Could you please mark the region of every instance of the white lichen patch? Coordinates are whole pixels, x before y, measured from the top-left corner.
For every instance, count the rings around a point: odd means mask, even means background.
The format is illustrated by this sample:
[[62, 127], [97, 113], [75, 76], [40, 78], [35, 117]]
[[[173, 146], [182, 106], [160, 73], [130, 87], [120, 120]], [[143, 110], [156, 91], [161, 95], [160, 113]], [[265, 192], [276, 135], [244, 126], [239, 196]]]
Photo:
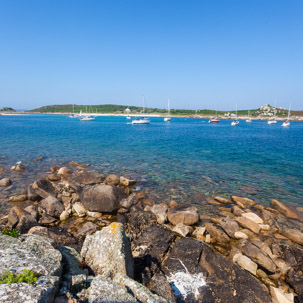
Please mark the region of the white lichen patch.
[[199, 288], [206, 285], [206, 282], [203, 277], [202, 273], [196, 274], [191, 275], [191, 274], [183, 272], [177, 272], [168, 277], [167, 278], [173, 290], [174, 294], [176, 297], [181, 296], [184, 300], [190, 294], [194, 294], [194, 295], [197, 300], [199, 293]]
[[[205, 286], [206, 282], [204, 278], [202, 273], [192, 274], [189, 273], [186, 267], [183, 262], [179, 259], [175, 259], [178, 260], [185, 269], [185, 272], [178, 272], [174, 273], [169, 276], [166, 277], [170, 284], [174, 293], [175, 297], [179, 297], [181, 296], [184, 300], [188, 295], [192, 294], [194, 295], [196, 299], [198, 299], [199, 293], [199, 288]], [[171, 258], [174, 259], [176, 258]]]

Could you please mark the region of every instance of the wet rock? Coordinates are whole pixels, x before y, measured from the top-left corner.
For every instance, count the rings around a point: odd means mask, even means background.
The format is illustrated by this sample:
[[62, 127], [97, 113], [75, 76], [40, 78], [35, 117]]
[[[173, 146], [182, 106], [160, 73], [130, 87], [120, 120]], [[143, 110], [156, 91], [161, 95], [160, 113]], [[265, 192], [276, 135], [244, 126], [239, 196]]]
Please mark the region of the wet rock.
[[12, 170], [19, 172], [24, 171], [26, 168], [26, 166], [22, 164], [18, 164], [16, 165], [11, 167], [11, 171]]
[[232, 202], [228, 199], [218, 196], [217, 195], [214, 199], [222, 204], [228, 204]]
[[257, 268], [258, 267], [257, 264], [247, 257], [239, 253], [236, 253], [233, 258], [233, 262], [236, 263], [242, 268], [246, 270], [252, 274], [256, 276]]
[[102, 183], [105, 179], [104, 175], [98, 173], [87, 171], [88, 172], [83, 172], [72, 177], [70, 180], [71, 183], [76, 185], [77, 186], [83, 187], [87, 185], [93, 185]]
[[298, 215], [296, 214], [295, 209], [292, 209], [291, 206], [290, 206], [278, 201], [278, 200], [273, 199], [271, 202], [270, 206], [277, 210], [286, 217], [292, 219], [298, 219]]
[[258, 224], [247, 218], [243, 217], [238, 217], [235, 219], [239, 225], [243, 227], [248, 229], [257, 234], [259, 233], [261, 228], [260, 227]]
[[303, 245], [303, 233], [296, 229], [286, 228], [285, 227], [282, 231], [282, 233], [283, 235], [291, 240], [296, 243]]
[[220, 227], [226, 232], [229, 237], [234, 238], [235, 238], [235, 233], [239, 231], [240, 230], [239, 226], [237, 222], [228, 218], [224, 218], [219, 221], [219, 223]]
[[216, 226], [215, 225], [210, 223], [206, 223], [205, 226], [205, 227], [207, 231], [211, 236], [212, 239], [215, 239], [216, 242], [224, 244], [228, 243], [230, 240], [230, 239], [227, 235], [220, 227]]
[[275, 273], [276, 271], [276, 266], [269, 256], [259, 248], [250, 242], [246, 240], [241, 240], [241, 242], [239, 245], [239, 247], [242, 252], [243, 253], [250, 258], [255, 262], [264, 268], [271, 273]]
[[46, 214], [51, 216], [55, 218], [59, 218], [61, 214], [65, 209], [63, 203], [53, 196], [48, 196], [48, 197], [40, 201], [39, 206], [40, 208], [44, 210]]
[[132, 193], [132, 194], [128, 196], [128, 197], [121, 200], [120, 203], [121, 207], [125, 208], [126, 209], [130, 209], [130, 208], [138, 203], [138, 199], [136, 193]]
[[167, 220], [167, 213], [168, 209], [167, 205], [160, 204], [156, 204], [151, 207], [151, 211], [155, 214], [157, 218], [157, 222], [160, 224], [164, 224]]
[[104, 228], [100, 231], [98, 231], [93, 235], [86, 236], [81, 252], [81, 256], [85, 261], [93, 270], [97, 274], [101, 274], [106, 277], [112, 277], [119, 273], [133, 277], [134, 275], [134, 268], [130, 245], [129, 241], [125, 234], [123, 225], [119, 223], [113, 223]]
[[173, 225], [178, 225], [176, 224], [182, 223], [185, 225], [192, 225], [196, 224], [199, 220], [199, 216], [197, 208], [192, 206], [188, 207], [184, 206], [180, 206], [169, 209], [167, 213], [168, 219]]
[[117, 186], [120, 182], [120, 178], [116, 175], [112, 174], [108, 176], [107, 176], [104, 182], [105, 184], [110, 185]]
[[18, 195], [14, 195], [9, 197], [8, 202], [23, 202], [27, 200], [27, 195], [25, 194], [22, 194]]
[[126, 196], [121, 189], [117, 187], [109, 185], [105, 185], [101, 184], [103, 185], [86, 186], [83, 191], [81, 200], [85, 208], [90, 211], [105, 212], [109, 213], [114, 212], [118, 210], [120, 206], [120, 201]]
[[4, 179], [0, 179], [0, 186], [4, 187], [8, 187], [7, 186], [11, 185], [12, 182], [11, 181], [9, 178], [2, 178]]
[[1, 302], [12, 302], [16, 303], [31, 302], [53, 302], [59, 285], [59, 279], [62, 270], [61, 259], [62, 261], [61, 253], [52, 247], [51, 243], [45, 238], [35, 235], [24, 235], [24, 241], [22, 242], [18, 239], [0, 234], [0, 274], [7, 268], [14, 270], [17, 275], [25, 269], [31, 270], [40, 275], [39, 279], [33, 286], [25, 283], [7, 284], [1, 284], [0, 286]]
[[97, 218], [101, 218], [102, 217], [102, 213], [98, 212], [89, 212], [88, 210], [87, 215], [88, 217]]
[[15, 228], [21, 233], [25, 233], [31, 228], [34, 226], [38, 225], [38, 224], [35, 218], [29, 213], [23, 210], [19, 207], [16, 206], [12, 208], [11, 209], [8, 215], [8, 224], [10, 228]]
[[177, 224], [177, 225], [173, 227], [172, 231], [173, 231], [179, 234], [184, 237], [185, 237], [193, 232], [193, 228], [190, 226], [185, 225], [181, 223]]
[[272, 296], [273, 300], [274, 303], [293, 303], [294, 301], [294, 295], [291, 293], [287, 293], [286, 295], [282, 289], [276, 288], [272, 286], [270, 288], [270, 292]]
[[53, 173], [58, 171], [60, 168], [60, 166], [56, 166], [58, 165], [51, 167], [50, 171]]
[[73, 207], [73, 212], [78, 213], [76, 214], [80, 217], [84, 217], [86, 215], [87, 211], [87, 210], [81, 202], [77, 202], [75, 203], [74, 203], [72, 207]]
[[251, 212], [249, 212], [245, 213], [247, 212], [243, 213], [242, 214], [241, 216], [249, 219], [257, 224], [262, 224], [264, 223], [263, 219], [262, 219], [257, 215], [256, 214]]
[[244, 208], [249, 208], [255, 205], [256, 203], [252, 200], [248, 198], [235, 196], [231, 196], [232, 200], [233, 201], [239, 206], [242, 208], [243, 208], [244, 205]]
[[31, 188], [35, 194], [45, 199], [46, 198], [49, 196], [56, 196], [56, 194], [55, 190], [53, 186], [48, 180], [44, 179], [40, 179], [35, 182], [34, 183], [31, 187]]
[[136, 180], [131, 180], [126, 178], [122, 176], [121, 176], [119, 181], [120, 183], [120, 185], [125, 186], [131, 186], [135, 184], [136, 182]]

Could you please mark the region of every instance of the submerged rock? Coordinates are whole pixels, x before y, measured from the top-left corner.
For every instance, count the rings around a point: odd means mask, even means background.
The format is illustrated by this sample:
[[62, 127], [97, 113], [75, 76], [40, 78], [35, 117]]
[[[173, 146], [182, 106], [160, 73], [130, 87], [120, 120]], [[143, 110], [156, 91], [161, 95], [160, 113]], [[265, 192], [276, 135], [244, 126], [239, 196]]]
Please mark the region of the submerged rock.
[[98, 231], [93, 235], [86, 236], [81, 252], [81, 256], [96, 274], [101, 274], [106, 277], [113, 277], [118, 273], [126, 275], [132, 278], [134, 277], [134, 265], [129, 241], [125, 234], [123, 225], [119, 223], [113, 223], [104, 228], [100, 231]]
[[4, 187], [8, 187], [7, 186], [11, 185], [12, 182], [11, 181], [9, 178], [2, 178], [4, 179], [0, 179], [0, 186]]
[[298, 219], [298, 216], [293, 209], [289, 206], [277, 200], [273, 199], [271, 202], [271, 207], [272, 207], [277, 210], [286, 217], [292, 219]]

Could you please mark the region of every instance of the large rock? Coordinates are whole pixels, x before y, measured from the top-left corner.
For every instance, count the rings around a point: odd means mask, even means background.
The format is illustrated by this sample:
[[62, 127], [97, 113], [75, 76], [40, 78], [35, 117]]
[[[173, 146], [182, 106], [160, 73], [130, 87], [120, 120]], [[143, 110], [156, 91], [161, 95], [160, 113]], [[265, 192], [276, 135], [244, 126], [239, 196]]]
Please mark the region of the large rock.
[[11, 186], [11, 180], [8, 178], [2, 178], [4, 179], [0, 179], [0, 186], [5, 187], [9, 186], [10, 184]]
[[49, 196], [56, 196], [56, 193], [54, 188], [51, 183], [47, 180], [45, 179], [40, 179], [33, 183], [33, 184], [31, 187], [34, 193], [42, 198], [46, 198]]
[[119, 223], [113, 223], [104, 228], [100, 231], [98, 231], [93, 235], [87, 235], [80, 254], [87, 264], [91, 267], [95, 274], [101, 274], [107, 277], [113, 277], [118, 273], [129, 276], [129, 277], [133, 278], [134, 274], [134, 267], [129, 240], [125, 234], [123, 225]]
[[104, 183], [108, 185], [112, 185], [115, 186], [119, 184], [120, 180], [120, 178], [116, 175], [112, 174], [108, 176], [107, 176], [104, 182]]
[[175, 235], [169, 230], [161, 226], [155, 225], [144, 229], [136, 239], [132, 243], [132, 253], [134, 258], [135, 266], [135, 279], [141, 282], [145, 285], [148, 285], [150, 281], [150, 277], [159, 271], [162, 262], [171, 244], [175, 240]]
[[61, 261], [62, 261], [61, 253], [52, 247], [52, 246], [48, 240], [42, 237], [35, 235], [25, 235], [23, 243], [18, 239], [0, 234], [0, 273], [7, 269], [13, 270], [17, 274], [22, 273], [24, 269], [32, 270], [40, 276], [34, 285], [30, 285], [25, 283], [7, 284], [0, 284], [0, 290], [1, 302], [10, 303], [8, 302], [21, 303], [28, 302], [39, 303], [37, 302], [49, 303], [53, 302], [59, 286], [59, 279], [62, 269]]
[[27, 195], [29, 200], [32, 201], [37, 201], [41, 200], [41, 197], [37, 194], [36, 193], [34, 189], [33, 190], [32, 185], [29, 185], [27, 189]]
[[167, 213], [168, 219], [173, 225], [178, 225], [176, 224], [182, 223], [185, 225], [193, 225], [199, 222], [199, 214], [197, 208], [193, 206], [188, 207], [184, 206], [178, 206], [173, 208], [169, 209]]
[[107, 185], [99, 185], [89, 186], [85, 187], [83, 191], [81, 200], [85, 208], [90, 211], [105, 212], [109, 213], [114, 212], [118, 210], [120, 206], [120, 202], [125, 196], [124, 192], [119, 188], [115, 186]]
[[242, 214], [241, 216], [249, 219], [257, 224], [262, 224], [264, 223], [263, 218], [262, 220], [259, 216], [252, 212], [248, 212], [246, 213], [247, 212], [243, 213]]
[[[181, 223], [177, 224], [177, 225], [173, 227], [172, 231], [177, 233], [183, 237], [185, 237], [193, 232], [193, 228], [191, 226], [185, 225]], [[159, 224], [159, 219], [158, 222]]]
[[291, 206], [289, 206], [283, 203], [278, 201], [278, 200], [273, 199], [271, 202], [271, 207], [277, 210], [286, 217], [292, 219], [298, 219], [298, 215], [296, 214], [295, 209], [292, 209]]
[[270, 290], [273, 300], [274, 303], [293, 303], [294, 301], [294, 295], [291, 293], [285, 293], [282, 289], [276, 288], [272, 286], [271, 285]]
[[132, 193], [132, 194], [128, 196], [128, 197], [121, 200], [120, 203], [121, 207], [126, 208], [124, 209], [129, 209], [133, 206], [137, 204], [139, 200], [138, 201], [137, 195], [136, 193]]
[[160, 224], [164, 224], [167, 220], [167, 216], [168, 206], [163, 204], [156, 204], [151, 207], [151, 211], [155, 214], [157, 218], [157, 222]]
[[276, 271], [276, 266], [270, 257], [263, 251], [261, 249], [250, 242], [246, 240], [240, 240], [239, 247], [241, 249], [242, 253], [249, 257], [250, 258], [255, 262], [264, 268], [271, 273], [275, 273]]
[[24, 210], [19, 207], [16, 206], [12, 208], [11, 209], [8, 215], [8, 223], [11, 229], [12, 228], [16, 228], [21, 234], [26, 232], [33, 227], [38, 225], [38, 224], [36, 220], [31, 214]]
[[240, 253], [236, 253], [233, 258], [233, 262], [236, 263], [241, 266], [241, 267], [254, 275], [256, 275], [258, 265], [246, 256], [245, 256]]
[[53, 217], [58, 218], [59, 218], [61, 214], [65, 209], [63, 203], [53, 196], [48, 196], [48, 197], [40, 201], [39, 207], [43, 209], [46, 213], [47, 214]]
[[203, 242], [189, 238], [181, 238], [173, 247], [162, 268], [168, 279], [173, 287], [174, 293], [180, 302], [239, 302], [254, 303], [259, 302], [270, 303], [271, 301], [266, 287], [244, 270], [237, 265], [233, 265], [230, 260], [214, 252], [210, 246]]

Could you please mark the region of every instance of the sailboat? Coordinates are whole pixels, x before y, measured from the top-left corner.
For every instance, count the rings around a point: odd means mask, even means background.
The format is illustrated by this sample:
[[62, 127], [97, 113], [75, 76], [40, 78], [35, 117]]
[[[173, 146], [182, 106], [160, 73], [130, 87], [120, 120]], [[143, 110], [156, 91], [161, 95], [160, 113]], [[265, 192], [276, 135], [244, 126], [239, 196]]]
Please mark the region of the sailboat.
[[[138, 117], [138, 118], [134, 120], [133, 119], [131, 123], [134, 125], [141, 124], [150, 124], [150, 120], [149, 120], [145, 117]], [[145, 102], [144, 97], [143, 95], [143, 108], [142, 112], [144, 115], [144, 108], [145, 104], [144, 104]]]
[[277, 123], [276, 116], [277, 111], [276, 108], [276, 100], [275, 102], [275, 106], [274, 115], [273, 119], [268, 120], [267, 123], [270, 124], [276, 124]]
[[282, 123], [283, 128], [284, 127], [286, 127], [290, 126], [289, 117], [290, 119], [290, 105], [289, 108], [287, 120]]
[[216, 117], [215, 118], [211, 118], [209, 121], [209, 123], [217, 123], [221, 121], [218, 119], [217, 112], [217, 108], [216, 110]]
[[170, 114], [170, 101], [168, 98], [168, 114], [165, 118], [164, 116], [164, 122], [170, 122], [171, 119]]
[[95, 116], [91, 116], [93, 115], [87, 113], [87, 106], [86, 108], [86, 114], [82, 115], [82, 110], [80, 113], [80, 120], [83, 121], [90, 121], [95, 120]]
[[247, 123], [251, 123], [252, 121], [252, 120], [250, 116], [250, 110], [248, 110], [248, 119], [246, 119], [246, 120]]
[[68, 116], [70, 118], [77, 118], [77, 115], [75, 115], [74, 110], [74, 104], [72, 105], [73, 109], [73, 113]]
[[232, 126], [235, 126], [239, 124], [239, 121], [237, 119], [237, 104], [236, 106], [236, 119], [234, 119], [231, 123]]
[[127, 114], [126, 119], [131, 119], [130, 113], [131, 111], [128, 106], [125, 110], [125, 111]]

